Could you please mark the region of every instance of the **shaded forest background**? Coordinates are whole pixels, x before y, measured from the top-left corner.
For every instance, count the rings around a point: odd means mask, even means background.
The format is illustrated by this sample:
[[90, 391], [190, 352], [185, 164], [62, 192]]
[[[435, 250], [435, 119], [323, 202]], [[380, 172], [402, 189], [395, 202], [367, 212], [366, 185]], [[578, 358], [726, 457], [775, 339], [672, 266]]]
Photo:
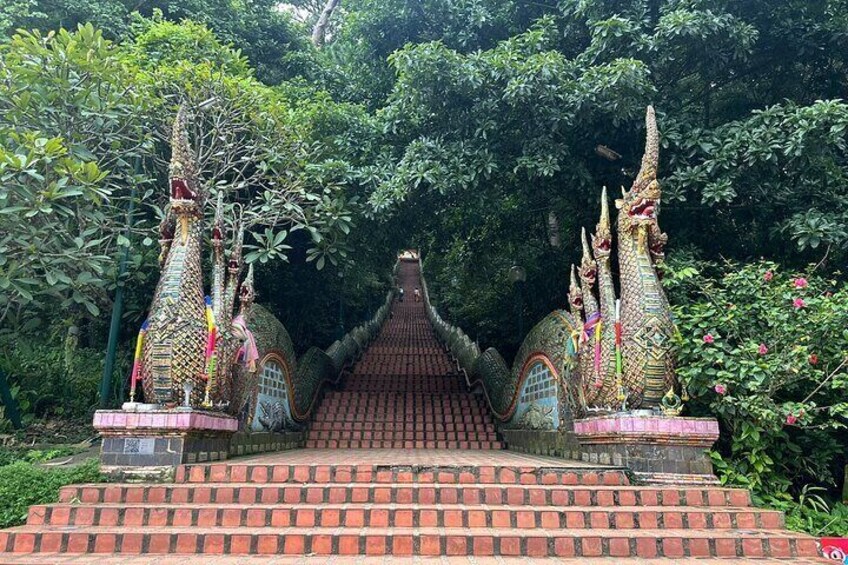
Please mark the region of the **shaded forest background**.
[[[126, 307], [113, 389], [117, 403], [128, 373], [132, 344], [158, 274], [156, 228], [164, 206], [168, 126], [180, 101], [195, 109], [196, 143], [210, 192], [224, 191], [229, 207], [242, 206], [249, 229], [247, 259], [257, 265], [259, 299], [283, 319], [298, 348], [325, 346], [377, 308], [398, 249], [420, 248], [432, 294], [443, 314], [484, 346], [495, 346], [510, 358], [527, 328], [566, 301], [568, 267], [579, 259], [579, 229], [596, 224], [601, 187], [629, 186], [642, 154], [644, 107], [656, 106], [661, 134], [662, 228], [671, 235], [665, 279], [677, 315], [683, 378], [693, 396], [689, 412], [719, 416], [724, 434], [714, 457], [723, 481], [750, 486], [773, 504], [789, 504], [797, 527], [827, 531], [846, 526], [845, 506], [819, 507], [838, 499], [846, 461], [848, 300], [843, 269], [848, 254], [848, 104], [848, 0], [760, 0], [343, 0], [331, 15], [322, 42], [310, 40], [325, 2], [238, 1], [6, 0], [0, 10], [0, 362], [28, 419], [86, 417], [95, 406], [112, 303], [118, 283], [126, 288]], [[523, 266], [528, 279], [518, 287], [508, 279], [511, 266]], [[130, 267], [120, 280], [117, 268], [125, 252]]]

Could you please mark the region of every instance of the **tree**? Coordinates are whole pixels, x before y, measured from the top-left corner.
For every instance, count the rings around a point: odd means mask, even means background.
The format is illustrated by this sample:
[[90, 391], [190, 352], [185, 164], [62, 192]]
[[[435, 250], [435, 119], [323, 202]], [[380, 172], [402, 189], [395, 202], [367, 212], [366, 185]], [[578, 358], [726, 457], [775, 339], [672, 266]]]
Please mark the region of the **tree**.
[[0, 69], [0, 173], [5, 190], [0, 195], [0, 286], [0, 324], [10, 315], [20, 315], [29, 304], [44, 308], [49, 304], [67, 312], [82, 307], [96, 317], [105, 301], [116, 247], [128, 244], [123, 235], [125, 213], [130, 186], [146, 182], [146, 177], [135, 177], [133, 161], [153, 147], [144, 123], [148, 96], [133, 78], [133, 72], [116, 48], [90, 25], [71, 33], [64, 30], [44, 36], [37, 32], [16, 34], [3, 49]]

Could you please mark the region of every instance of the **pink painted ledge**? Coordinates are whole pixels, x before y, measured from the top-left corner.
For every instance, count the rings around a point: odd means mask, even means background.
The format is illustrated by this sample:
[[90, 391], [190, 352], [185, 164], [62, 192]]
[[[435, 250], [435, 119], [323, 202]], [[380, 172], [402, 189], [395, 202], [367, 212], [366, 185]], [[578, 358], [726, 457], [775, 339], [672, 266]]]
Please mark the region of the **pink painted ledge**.
[[634, 433], [638, 434], [655, 433], [678, 435], [683, 437], [694, 435], [713, 435], [717, 438], [719, 434], [718, 422], [711, 418], [694, 418], [654, 416], [641, 416], [626, 414], [616, 414], [603, 416], [590, 417], [574, 421], [574, 432], [579, 435], [610, 434], [623, 434]]
[[162, 410], [146, 412], [129, 412], [121, 410], [97, 410], [94, 415], [93, 428], [98, 429], [164, 429], [189, 430], [238, 431], [238, 420], [232, 416], [199, 411], [178, 411]]

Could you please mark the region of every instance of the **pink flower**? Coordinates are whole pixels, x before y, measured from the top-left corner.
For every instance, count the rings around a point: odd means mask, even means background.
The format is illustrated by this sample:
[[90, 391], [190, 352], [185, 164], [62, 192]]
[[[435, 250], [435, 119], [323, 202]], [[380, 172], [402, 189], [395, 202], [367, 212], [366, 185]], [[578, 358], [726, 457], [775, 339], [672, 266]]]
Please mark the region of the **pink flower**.
[[720, 384], [716, 384], [714, 388], [715, 392], [719, 394], [720, 395], [725, 395], [727, 391], [726, 386], [722, 384], [718, 383]]
[[801, 277], [794, 279], [793, 283], [795, 288], [805, 288], [808, 286], [808, 282], [805, 278]]
[[772, 280], [774, 275], [774, 273], [770, 270], [769, 270], [764, 273], [763, 278], [766, 282], [768, 282]]
[[793, 306], [797, 309], [801, 309], [805, 307], [806, 305], [805, 301], [801, 298], [795, 298], [793, 301]]
[[811, 365], [815, 365], [817, 364], [819, 360], [817, 354], [814, 353], [809, 356], [808, 360]]
[[712, 344], [714, 342], [714, 338], [711, 333], [710, 335], [709, 333], [705, 335], [702, 337], [704, 343], [708, 344]]
[[794, 425], [797, 421], [797, 417], [794, 415], [790, 413], [786, 418], [786, 424], [789, 425]]
[[769, 349], [764, 343], [761, 343], [758, 348], [758, 351], [759, 355], [765, 355], [768, 353]]

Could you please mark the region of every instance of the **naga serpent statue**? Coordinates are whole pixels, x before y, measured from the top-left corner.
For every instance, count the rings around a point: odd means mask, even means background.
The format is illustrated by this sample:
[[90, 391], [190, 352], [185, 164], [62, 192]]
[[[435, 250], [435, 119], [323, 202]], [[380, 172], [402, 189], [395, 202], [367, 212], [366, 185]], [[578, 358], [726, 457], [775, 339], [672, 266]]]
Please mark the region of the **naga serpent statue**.
[[669, 307], [656, 267], [662, 261], [667, 235], [661, 232], [657, 221], [661, 192], [657, 177], [659, 138], [653, 107], [648, 106], [646, 114], [646, 145], [640, 168], [631, 188], [615, 203], [619, 212], [616, 225], [619, 272], [620, 300], [616, 295], [611, 259], [614, 248], [613, 231], [606, 191], [602, 190], [600, 219], [590, 240], [584, 229], [581, 235], [582, 258], [578, 269], [572, 265], [568, 295], [569, 311], [557, 310], [546, 317], [533, 328], [524, 341], [511, 370], [495, 349], [482, 351], [459, 329], [444, 321], [430, 304], [425, 282], [425, 300], [431, 321], [468, 376], [469, 382], [481, 384], [497, 419], [523, 427], [516, 414], [523, 387], [531, 368], [542, 359], [559, 381], [560, 419], [583, 416], [589, 412], [612, 412], [638, 408], [649, 409], [658, 408], [671, 415], [679, 413], [682, 401], [677, 395], [672, 340], [675, 330]]
[[651, 408], [660, 405], [669, 391], [673, 395], [676, 382], [671, 344], [675, 328], [656, 267], [662, 260], [667, 237], [660, 229], [657, 218], [661, 192], [657, 177], [659, 139], [653, 107], [648, 107], [646, 117], [647, 140], [640, 170], [631, 188], [615, 203], [618, 209], [617, 232], [620, 302], [616, 298], [611, 266], [612, 236], [606, 190], [601, 193], [601, 216], [589, 246], [584, 229], [582, 236], [583, 253], [579, 271], [579, 286], [573, 275], [569, 295], [569, 303], [575, 322], [583, 327], [578, 345], [579, 367], [578, 391], [587, 407], [632, 407]]
[[[223, 193], [219, 192], [210, 235], [212, 254], [212, 288], [209, 296], [204, 295], [202, 261], [207, 190], [201, 178], [188, 137], [186, 108], [181, 105], [174, 122], [172, 136], [172, 155], [169, 172], [170, 204], [159, 228], [161, 275], [152, 299], [148, 317], [139, 331], [131, 379], [130, 400], [134, 402], [137, 382], [141, 380], [145, 401], [167, 407], [179, 405], [222, 411], [239, 416], [244, 428], [263, 426], [296, 428], [310, 416], [325, 383], [334, 381], [374, 337], [389, 314], [392, 296], [390, 292], [372, 320], [357, 327], [326, 350], [313, 347], [298, 359], [289, 335], [282, 323], [268, 310], [254, 303], [253, 267], [241, 282], [244, 228], [240, 218], [236, 220], [229, 254], [225, 250], [226, 228]], [[280, 424], [263, 424], [260, 411], [263, 403], [275, 407]]]
[[[201, 262], [204, 231], [204, 210], [207, 198], [206, 189], [200, 178], [188, 138], [186, 108], [181, 106], [173, 126], [170, 172], [170, 207], [160, 226], [160, 263], [162, 271], [143, 331], [137, 373], [148, 401], [168, 406], [181, 403], [238, 413], [250, 394], [236, 385], [240, 374], [257, 370], [258, 353], [252, 333], [246, 328], [254, 297], [252, 269], [241, 284], [243, 230], [240, 224], [236, 227], [233, 245], [227, 260], [224, 250], [225, 226], [223, 208], [223, 193], [219, 193], [211, 235], [213, 269], [211, 299], [204, 296]], [[235, 305], [237, 297], [241, 302], [236, 316]], [[190, 399], [183, 397], [190, 389]]]

